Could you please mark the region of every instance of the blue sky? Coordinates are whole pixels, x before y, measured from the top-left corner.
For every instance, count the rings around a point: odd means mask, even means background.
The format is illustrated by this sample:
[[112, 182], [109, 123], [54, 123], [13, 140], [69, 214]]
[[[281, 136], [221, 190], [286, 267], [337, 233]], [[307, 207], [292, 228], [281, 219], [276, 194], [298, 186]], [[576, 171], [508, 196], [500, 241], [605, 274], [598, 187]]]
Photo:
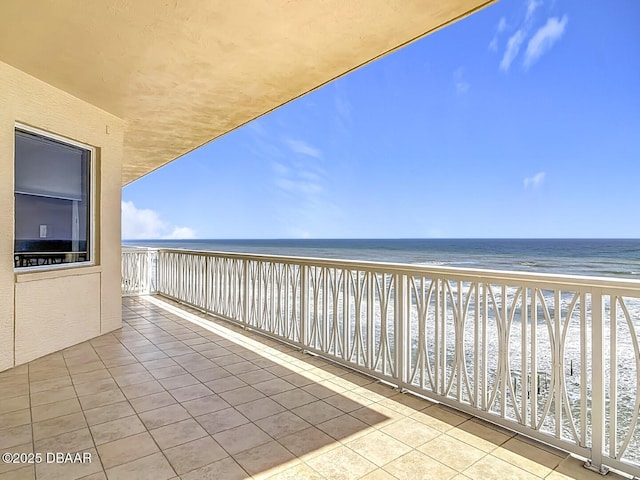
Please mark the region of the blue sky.
[[621, 237], [640, 238], [640, 2], [633, 0], [581, 2], [556, 0], [504, 0], [331, 83], [215, 141], [123, 188], [123, 238], [502, 238]]

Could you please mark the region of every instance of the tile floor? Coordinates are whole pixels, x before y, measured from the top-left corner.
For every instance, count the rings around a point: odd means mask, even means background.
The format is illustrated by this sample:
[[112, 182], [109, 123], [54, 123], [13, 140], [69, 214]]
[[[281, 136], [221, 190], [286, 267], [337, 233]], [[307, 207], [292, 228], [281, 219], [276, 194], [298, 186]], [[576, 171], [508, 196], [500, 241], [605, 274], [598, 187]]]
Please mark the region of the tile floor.
[[[129, 297], [123, 299], [124, 328], [0, 374], [0, 452], [42, 453], [44, 462], [36, 464], [0, 463], [0, 480], [17, 479], [180, 479], [184, 480], [264, 478], [283, 479], [600, 479], [598, 475], [584, 469], [581, 462], [562, 453], [453, 410], [407, 395], [360, 375], [223, 322], [202, 321], [202, 315], [157, 298]], [[91, 462], [48, 463], [47, 452], [91, 453]]]

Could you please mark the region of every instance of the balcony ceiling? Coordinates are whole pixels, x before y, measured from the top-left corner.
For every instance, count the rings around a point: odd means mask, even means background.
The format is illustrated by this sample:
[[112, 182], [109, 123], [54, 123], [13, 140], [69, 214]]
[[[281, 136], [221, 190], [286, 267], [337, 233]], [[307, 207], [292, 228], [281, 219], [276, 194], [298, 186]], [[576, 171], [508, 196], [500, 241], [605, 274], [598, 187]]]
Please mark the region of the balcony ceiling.
[[490, 4], [493, 0], [342, 0], [302, 1], [279, 0], [244, 2], [213, 0], [90, 0], [27, 0], [23, 1], [4, 1], [0, 7], [0, 60], [126, 120], [123, 173], [123, 184], [129, 183], [196, 148], [366, 63]]

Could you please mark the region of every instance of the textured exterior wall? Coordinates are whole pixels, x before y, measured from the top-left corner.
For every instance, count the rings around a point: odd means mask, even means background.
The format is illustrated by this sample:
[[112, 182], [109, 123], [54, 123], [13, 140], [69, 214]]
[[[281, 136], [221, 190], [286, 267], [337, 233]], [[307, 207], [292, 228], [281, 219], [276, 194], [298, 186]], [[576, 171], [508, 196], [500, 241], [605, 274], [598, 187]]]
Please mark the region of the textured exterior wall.
[[90, 273], [81, 273], [78, 269], [78, 275], [67, 276], [29, 281], [15, 283], [15, 364], [22, 364], [55, 351], [100, 335], [100, 272]]
[[[0, 61], [0, 371], [117, 328], [121, 326], [120, 273], [120, 220], [121, 176], [124, 121], [1, 62]], [[50, 132], [95, 147], [96, 193], [94, 198], [96, 219], [95, 232], [95, 266], [69, 268], [36, 272], [15, 272], [13, 263], [14, 211], [13, 187], [14, 133], [16, 122]]]

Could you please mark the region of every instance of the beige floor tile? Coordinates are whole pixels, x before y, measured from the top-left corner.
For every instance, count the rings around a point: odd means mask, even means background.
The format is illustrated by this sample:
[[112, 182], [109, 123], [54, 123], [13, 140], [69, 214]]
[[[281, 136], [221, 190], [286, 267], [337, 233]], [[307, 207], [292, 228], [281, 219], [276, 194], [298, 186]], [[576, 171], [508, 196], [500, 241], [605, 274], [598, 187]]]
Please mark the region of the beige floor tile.
[[463, 471], [481, 458], [486, 455], [486, 453], [446, 434], [442, 434], [418, 448], [419, 451], [458, 471]]
[[78, 396], [89, 395], [109, 390], [113, 390], [119, 388], [115, 381], [111, 378], [106, 378], [93, 382], [80, 384], [75, 386], [76, 391]]
[[74, 385], [91, 382], [104, 379], [111, 378], [110, 372], [106, 368], [98, 369], [86, 372], [78, 373], [72, 373], [71, 375], [72, 381]]
[[261, 475], [267, 476], [273, 473], [284, 470], [298, 463], [298, 460], [286, 449], [276, 441], [272, 441], [241, 452], [233, 457], [244, 470], [255, 477]]
[[315, 402], [314, 402], [292, 409], [292, 412], [312, 424], [316, 424], [324, 422], [332, 418], [342, 415], [342, 411], [320, 400]]
[[[36, 478], [39, 480], [75, 480], [102, 471], [102, 467], [99, 456], [94, 448], [92, 448], [78, 453], [82, 454], [89, 454], [90, 461], [55, 463], [50, 463], [44, 462], [36, 465]], [[61, 452], [64, 453], [73, 453], [71, 452]]]
[[0, 473], [0, 480], [35, 480], [35, 466], [29, 466], [23, 467], [3, 473]]
[[493, 455], [511, 464], [540, 477], [545, 477], [564, 460], [564, 456], [559, 456], [531, 445], [515, 438], [512, 438], [491, 453]]
[[229, 408], [196, 417], [196, 419], [207, 431], [209, 433], [213, 435], [222, 431], [233, 428], [247, 423], [250, 421], [234, 408]]
[[[433, 480], [447, 480], [453, 478], [458, 472], [417, 451], [414, 450], [398, 458], [384, 466], [384, 470], [390, 473], [399, 480], [412, 480], [416, 479]], [[504, 477], [505, 479], [510, 477]]]
[[[53, 390], [31, 394], [31, 407], [48, 404], [59, 401], [67, 399], [76, 398], [76, 391], [73, 386], [65, 387]], [[1, 393], [0, 394], [0, 398], [4, 398]]]
[[233, 455], [272, 440], [272, 438], [254, 424], [249, 423], [230, 429], [226, 430], [215, 435], [213, 437], [227, 452]]
[[491, 455], [487, 455], [461, 473], [473, 479], [494, 480], [512, 479], [513, 480], [532, 480], [540, 478], [505, 461]]
[[324, 398], [323, 401], [338, 408], [346, 413], [356, 410], [369, 405], [373, 402], [352, 392], [345, 392], [343, 393], [334, 395]]
[[55, 389], [70, 386], [72, 386], [71, 378], [68, 373], [64, 376], [45, 380], [37, 381], [30, 381], [30, 393], [37, 393]]
[[108, 422], [103, 423], [90, 427], [96, 446], [98, 445], [109, 442], [132, 435], [144, 432], [146, 429], [138, 417], [134, 415], [135, 416], [126, 417]]
[[254, 421], [285, 411], [284, 407], [269, 398], [263, 398], [237, 406], [236, 409], [251, 420]]
[[32, 407], [32, 416], [33, 422], [36, 422], [72, 413], [81, 411], [80, 403], [77, 398], [75, 398], [64, 400], [41, 406]]
[[310, 427], [311, 425], [306, 421], [289, 411], [285, 411], [256, 421], [256, 424], [274, 438], [279, 438]]
[[199, 380], [189, 374], [186, 374], [162, 379], [158, 380], [160, 384], [162, 384], [165, 389], [169, 390], [187, 386], [192, 385], [200, 384]]
[[100, 361], [95, 361], [93, 362], [83, 363], [75, 365], [70, 365], [68, 368], [69, 372], [72, 376], [75, 374], [84, 373], [104, 369], [105, 365]]
[[395, 477], [384, 470], [379, 468], [360, 478], [360, 480], [397, 480]]
[[144, 372], [131, 373], [123, 375], [114, 376], [114, 378], [120, 387], [122, 387], [144, 383], [154, 380], [154, 377], [148, 372], [144, 371]]
[[130, 374], [137, 373], [142, 373], [147, 372], [146, 368], [142, 364], [138, 363], [129, 364], [120, 366], [111, 367], [108, 369], [110, 373], [113, 377], [119, 377]]
[[33, 423], [33, 434], [34, 440], [45, 438], [76, 430], [87, 427], [84, 415], [80, 412], [62, 416], [35, 423]]
[[178, 364], [172, 359], [168, 358], [162, 358], [162, 359], [146, 361], [141, 364], [152, 373], [153, 370], [175, 366]]
[[214, 392], [219, 394], [225, 392], [237, 389], [246, 386], [246, 383], [234, 376], [226, 377], [204, 383], [209, 388]]
[[168, 378], [180, 375], [186, 374], [188, 373], [185, 369], [178, 365], [173, 365], [167, 367], [150, 370], [151, 375], [156, 379], [161, 379]]
[[162, 450], [175, 446], [189, 442], [193, 440], [207, 436], [207, 432], [193, 419], [189, 419], [151, 430], [150, 432]]
[[356, 480], [377, 469], [375, 465], [362, 457], [352, 450], [344, 446], [340, 446], [327, 452], [305, 461], [308, 465], [326, 478], [334, 480]]
[[182, 402], [181, 405], [194, 417], [221, 410], [231, 406], [217, 395], [209, 395], [192, 400]]
[[324, 477], [307, 465], [301, 463], [285, 470], [266, 477], [270, 480], [324, 480]]
[[94, 447], [94, 441], [88, 428], [87, 427], [35, 441], [35, 452], [78, 452], [85, 451]]
[[163, 452], [176, 472], [181, 475], [220, 460], [228, 456], [227, 454], [211, 437], [207, 436], [175, 447], [164, 450]]
[[33, 383], [47, 380], [51, 379], [55, 379], [59, 377], [65, 377], [69, 376], [69, 371], [67, 367], [54, 367], [38, 370], [31, 371], [28, 377], [28, 380]]
[[224, 366], [226, 370], [235, 375], [261, 369], [260, 367], [244, 360], [241, 356], [233, 355], [238, 360], [234, 363], [230, 364], [225, 364], [224, 360], [221, 364], [220, 359], [214, 360], [217, 365]]
[[97, 447], [103, 466], [106, 469], [132, 461], [141, 458], [159, 451], [157, 445], [148, 432], [143, 432], [138, 434], [119, 439], [108, 443], [102, 444]]
[[135, 411], [139, 413], [159, 408], [177, 403], [174, 397], [167, 392], [165, 391], [141, 397], [134, 398], [129, 401]]
[[90, 395], [78, 397], [83, 410], [87, 410], [115, 403], [121, 402], [127, 400], [118, 388], [117, 390], [109, 390]]
[[411, 418], [404, 418], [379, 429], [382, 430], [381, 431], [410, 446], [415, 448], [439, 436], [441, 433], [434, 429]]
[[154, 380], [153, 381], [127, 386], [122, 388], [122, 393], [127, 397], [125, 398], [131, 399], [156, 393], [160, 392], [165, 390], [163, 386], [159, 383]]
[[103, 357], [102, 361], [106, 367], [113, 367], [125, 365], [133, 363], [138, 363], [138, 360], [132, 355], [127, 355], [115, 358], [105, 359]]
[[7, 371], [0, 373], [0, 388], [5, 388], [19, 386], [27, 386], [29, 383], [29, 374], [24, 374], [16, 375], [18, 374], [10, 375], [4, 375]]
[[454, 429], [448, 431], [447, 434], [466, 443], [486, 452], [491, 452], [504, 443], [511, 437], [509, 435], [513, 436], [516, 434], [506, 434], [476, 422], [470, 420], [459, 425]]
[[148, 429], [156, 428], [178, 422], [190, 418], [189, 414], [180, 404], [171, 405], [148, 411], [140, 413], [139, 416], [142, 421]]
[[223, 392], [219, 394], [225, 401], [232, 405], [238, 405], [252, 401], [261, 398], [265, 398], [264, 394], [250, 386], [246, 386], [237, 389]]
[[358, 394], [375, 402], [381, 401], [385, 398], [391, 397], [397, 395], [397, 391], [392, 387], [386, 384], [380, 383], [373, 383], [353, 389], [352, 391]]
[[140, 362], [143, 362], [152, 360], [156, 360], [166, 358], [170, 358], [164, 352], [158, 351], [157, 352], [153, 352], [138, 354], [135, 355], [135, 359]]
[[30, 423], [25, 424], [5, 429], [0, 429], [0, 449], [3, 449], [14, 446], [32, 442], [32, 427]]
[[397, 413], [385, 407], [379, 406], [372, 405], [350, 412], [350, 415], [369, 425], [377, 428], [381, 428], [398, 420]]
[[314, 382], [306, 386], [302, 387], [302, 389], [320, 399], [322, 399], [341, 393], [346, 392], [347, 390], [328, 381], [315, 380]]
[[255, 385], [260, 383], [275, 380], [279, 378], [277, 376], [263, 369], [260, 369], [245, 373], [239, 374], [238, 373], [237, 377], [246, 383], [251, 385]]
[[286, 381], [297, 387], [303, 387], [308, 386], [314, 383], [311, 379], [297, 373], [287, 375], [280, 377]]
[[[33, 444], [30, 442], [25, 444], [17, 445], [3, 449], [3, 454], [6, 453], [18, 454], [27, 453], [33, 453]], [[4, 461], [0, 462], [0, 475], [10, 471], [14, 471], [20, 469], [23, 465], [18, 458], [13, 457], [11, 461], [7, 463]]]
[[199, 383], [200, 384], [192, 385], [188, 386], [170, 390], [169, 391], [173, 397], [180, 402], [182, 402], [210, 395], [213, 392], [204, 385]]
[[297, 388], [295, 386], [286, 381], [279, 378], [274, 379], [255, 384], [253, 386], [264, 394], [268, 396], [273, 395]]
[[374, 431], [347, 443], [345, 445], [355, 451], [363, 457], [376, 465], [380, 467], [409, 452], [411, 448], [405, 444], [380, 431]]
[[363, 422], [347, 414], [343, 414], [343, 415], [333, 418], [325, 422], [315, 425], [321, 430], [325, 432], [333, 438], [341, 442], [346, 442], [367, 434], [371, 432], [371, 427]]
[[339, 446], [339, 444], [331, 437], [315, 427], [311, 427], [280, 438], [277, 441], [298, 457], [311, 458]]
[[30, 409], [30, 399], [29, 395], [21, 395], [16, 397], [8, 398], [2, 398], [2, 401], [0, 401], [0, 415], [20, 410]]
[[84, 411], [87, 422], [90, 426], [99, 424], [125, 417], [131, 416], [136, 413], [128, 402], [124, 401], [90, 409]]
[[415, 413], [409, 417], [421, 422], [440, 432], [445, 432], [465, 422], [468, 416], [443, 406], [436, 405]]
[[177, 475], [166, 459], [161, 453], [156, 453], [145, 457], [141, 458], [128, 463], [111, 468], [106, 470], [107, 476], [109, 480], [143, 480], [147, 479], [162, 480], [166, 480], [171, 479]]
[[181, 475], [181, 480], [215, 480], [219, 479], [230, 480], [242, 480], [250, 478], [248, 474], [230, 457], [226, 457], [226, 458], [189, 472], [185, 474]]
[[290, 390], [271, 396], [270, 398], [275, 401], [284, 406], [285, 408], [292, 409], [318, 400], [316, 397], [305, 391], [300, 388]]
[[29, 385], [20, 383], [22, 384], [16, 385], [11, 385], [3, 387], [0, 387], [0, 398], [12, 398], [18, 396], [29, 395]]
[[232, 375], [222, 367], [213, 367], [202, 370], [192, 372], [192, 375], [202, 382], [207, 382], [225, 378]]

